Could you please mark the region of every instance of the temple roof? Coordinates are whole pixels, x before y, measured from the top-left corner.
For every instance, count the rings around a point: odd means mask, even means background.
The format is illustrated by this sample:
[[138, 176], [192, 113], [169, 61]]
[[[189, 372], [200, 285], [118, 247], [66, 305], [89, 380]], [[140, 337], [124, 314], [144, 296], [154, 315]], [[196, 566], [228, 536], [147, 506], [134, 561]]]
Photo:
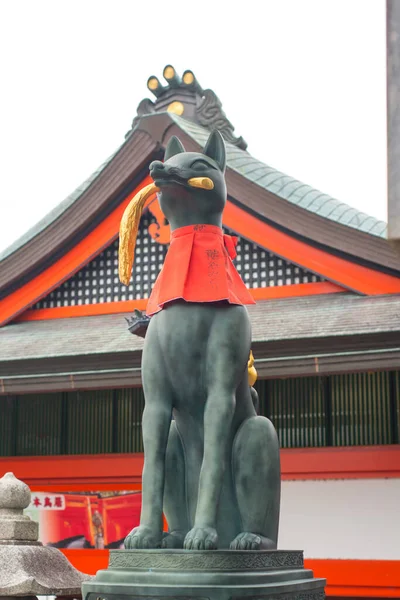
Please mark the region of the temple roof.
[[[221, 102], [212, 90], [202, 90], [195, 78], [188, 86], [174, 73], [179, 85], [171, 85], [172, 77], [167, 81], [168, 85], [163, 88], [159, 82], [160, 89], [155, 103], [145, 98], [139, 105], [131, 129], [125, 137], [129, 138], [136, 130], [140, 130], [141, 117], [156, 114], [165, 113], [176, 122], [178, 126], [200, 145], [204, 145], [213, 126], [220, 129], [226, 141], [227, 153], [227, 167], [235, 171], [250, 181], [279, 197], [308, 211], [351, 228], [384, 238], [387, 232], [387, 224], [301, 182], [252, 157], [246, 150], [247, 146], [242, 137], [233, 136], [234, 128], [223, 113]], [[0, 253], [0, 261], [11, 255], [55, 221], [78, 200], [111, 162], [117, 153], [127, 143], [125, 142], [110, 156], [77, 188], [42, 219], [12, 244]], [[176, 104], [180, 104], [184, 107], [192, 94], [194, 103], [197, 107], [197, 111], [186, 110], [183, 117], [176, 114]], [[207, 106], [202, 112], [199, 108], [206, 100]], [[163, 70], [173, 69], [170, 64]], [[158, 79], [152, 75], [149, 81]], [[184, 77], [192, 71], [186, 71]]]
[[[253, 330], [253, 343], [300, 339], [335, 337], [345, 337], [349, 335], [366, 335], [391, 332], [400, 332], [400, 296], [365, 297], [347, 293], [339, 293], [316, 296], [293, 298], [281, 298], [262, 301], [247, 307]], [[0, 329], [0, 361], [48, 358], [66, 356], [81, 356], [106, 353], [130, 352], [141, 350], [143, 346], [143, 339], [130, 334], [123, 314], [105, 315], [15, 323]]]
[[400, 265], [398, 257], [385, 238], [386, 225], [260, 162], [248, 153], [243, 138], [235, 136], [233, 127], [223, 111], [221, 102], [212, 90], [202, 90], [192, 72], [186, 72], [181, 80], [169, 64], [163, 72], [169, 84], [163, 87], [155, 77], [149, 78], [149, 89], [155, 93], [156, 101], [145, 100], [140, 103], [132, 127], [121, 146], [77, 189], [35, 226], [0, 255], [0, 324], [11, 321], [65, 281], [114, 241], [119, 233], [115, 217], [132, 192], [144, 183], [150, 162], [155, 159], [162, 159], [167, 142], [172, 135], [178, 135], [187, 151], [200, 151], [213, 128], [219, 129], [226, 141], [228, 202], [224, 215], [230, 222], [223, 223], [231, 230], [261, 247], [308, 270], [343, 288], [360, 293], [373, 294], [398, 293], [400, 289]]

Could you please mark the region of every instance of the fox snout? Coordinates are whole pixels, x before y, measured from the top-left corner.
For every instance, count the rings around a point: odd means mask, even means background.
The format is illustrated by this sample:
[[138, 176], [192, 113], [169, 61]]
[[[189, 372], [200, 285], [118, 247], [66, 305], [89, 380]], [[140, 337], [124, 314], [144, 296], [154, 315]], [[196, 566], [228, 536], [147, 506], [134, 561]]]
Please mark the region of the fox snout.
[[166, 174], [164, 165], [161, 161], [155, 160], [157, 161], [153, 161], [150, 165], [150, 174], [153, 179], [156, 177], [161, 175], [161, 176]]
[[167, 180], [171, 179], [179, 183], [187, 183], [187, 177], [184, 169], [163, 164], [161, 161], [153, 161], [150, 166], [150, 175], [154, 181], [161, 180]]

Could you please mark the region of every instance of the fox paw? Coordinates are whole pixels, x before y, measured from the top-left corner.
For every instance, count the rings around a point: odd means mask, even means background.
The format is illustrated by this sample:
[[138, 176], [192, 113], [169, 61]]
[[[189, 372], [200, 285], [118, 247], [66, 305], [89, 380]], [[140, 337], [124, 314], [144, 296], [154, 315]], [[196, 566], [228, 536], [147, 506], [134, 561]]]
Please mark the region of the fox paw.
[[215, 529], [210, 527], [194, 527], [186, 536], [184, 542], [184, 548], [187, 550], [210, 550], [217, 549], [218, 543], [218, 537], [217, 533]]
[[276, 549], [276, 544], [270, 539], [260, 535], [248, 532], [242, 532], [236, 536], [236, 538], [232, 541], [230, 545], [230, 549], [235, 550], [263, 550]]
[[157, 532], [146, 526], [142, 525], [133, 529], [128, 535], [125, 539], [124, 543], [125, 549], [152, 549], [161, 547], [161, 532]]

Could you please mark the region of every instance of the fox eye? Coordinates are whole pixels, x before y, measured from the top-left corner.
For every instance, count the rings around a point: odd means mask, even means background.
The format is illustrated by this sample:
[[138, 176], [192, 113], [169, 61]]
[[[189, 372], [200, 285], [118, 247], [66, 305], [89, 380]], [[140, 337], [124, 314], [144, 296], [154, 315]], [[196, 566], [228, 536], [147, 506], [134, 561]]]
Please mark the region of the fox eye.
[[199, 159], [199, 160], [194, 161], [191, 166], [192, 169], [200, 171], [204, 171], [203, 170], [212, 168], [212, 166], [208, 163], [205, 161]]

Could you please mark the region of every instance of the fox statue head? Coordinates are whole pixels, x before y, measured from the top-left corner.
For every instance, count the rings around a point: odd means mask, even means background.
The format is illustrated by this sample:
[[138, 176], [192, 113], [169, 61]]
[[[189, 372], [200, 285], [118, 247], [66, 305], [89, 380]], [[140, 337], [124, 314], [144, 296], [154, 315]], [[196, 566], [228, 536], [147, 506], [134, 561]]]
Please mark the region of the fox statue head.
[[215, 130], [210, 135], [202, 152], [186, 152], [180, 140], [176, 136], [171, 137], [166, 147], [164, 162], [155, 161], [150, 164], [150, 174], [154, 182], [141, 190], [129, 204], [125, 211], [120, 224], [119, 271], [121, 283], [129, 285], [134, 257], [134, 250], [141, 214], [147, 199], [156, 191], [162, 212], [168, 220], [172, 230], [189, 225], [204, 224], [222, 226], [222, 214], [225, 206], [227, 193], [224, 175], [226, 164], [226, 151], [224, 141], [219, 131]]
[[224, 175], [226, 163], [226, 156], [224, 140], [218, 131], [214, 131], [210, 135], [202, 153], [192, 152], [186, 152], [181, 142], [174, 136], [170, 138], [166, 148], [164, 163], [155, 160], [150, 166], [150, 174], [159, 190], [158, 196], [161, 208], [172, 229], [194, 224], [209, 224], [221, 226], [222, 213], [226, 202], [226, 187]]

